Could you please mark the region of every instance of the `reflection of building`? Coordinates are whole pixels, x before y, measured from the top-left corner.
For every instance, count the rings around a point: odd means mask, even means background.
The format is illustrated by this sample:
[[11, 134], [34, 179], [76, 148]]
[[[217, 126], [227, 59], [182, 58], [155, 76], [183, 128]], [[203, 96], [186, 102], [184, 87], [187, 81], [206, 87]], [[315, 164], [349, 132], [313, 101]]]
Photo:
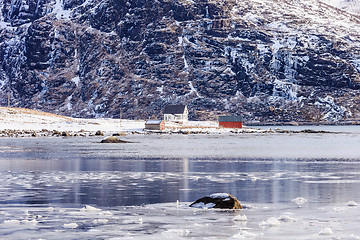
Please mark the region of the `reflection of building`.
[[164, 120], [167, 121], [180, 122], [184, 122], [188, 121], [188, 111], [187, 106], [183, 105], [169, 105], [165, 106], [163, 114], [164, 114]]
[[145, 124], [145, 129], [152, 130], [164, 130], [165, 126], [165, 124], [163, 120], [147, 120]]
[[219, 116], [219, 125], [220, 127], [229, 128], [242, 128], [243, 118], [240, 116]]

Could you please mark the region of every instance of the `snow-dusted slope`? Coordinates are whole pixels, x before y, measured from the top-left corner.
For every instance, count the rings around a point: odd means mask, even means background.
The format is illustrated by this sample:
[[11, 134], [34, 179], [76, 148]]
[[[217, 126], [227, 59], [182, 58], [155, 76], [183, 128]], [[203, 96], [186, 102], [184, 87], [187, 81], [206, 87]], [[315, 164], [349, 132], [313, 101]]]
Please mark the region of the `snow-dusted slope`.
[[360, 100], [359, 96], [360, 82], [360, 17], [353, 12], [359, 5], [357, 1], [327, 1], [307, 0], [299, 1], [247, 0], [243, 1], [225, 0], [163, 0], [159, 1], [111, 0], [51, 0], [41, 1], [36, 4], [29, 0], [18, 1], [0, 0], [2, 8], [0, 20], [0, 89], [0, 104], [32, 108], [77, 117], [98, 117], [159, 118], [164, 105], [171, 103], [186, 103], [190, 109], [190, 116], [195, 119], [214, 119], [220, 114], [243, 114], [247, 121], [337, 121], [347, 119], [358, 119], [360, 115]]
[[62, 116], [44, 112], [21, 108], [14, 108], [0, 107], [0, 130], [20, 130], [39, 131], [43, 130], [50, 131], [54, 130], [61, 131], [69, 131], [78, 132], [82, 131], [91, 132], [101, 131], [112, 132], [138, 130], [142, 130], [144, 127], [144, 121], [136, 121], [113, 119], [81, 119]]
[[358, 0], [320, 0], [323, 2], [333, 6], [349, 12], [355, 14], [360, 15], [360, 1]]

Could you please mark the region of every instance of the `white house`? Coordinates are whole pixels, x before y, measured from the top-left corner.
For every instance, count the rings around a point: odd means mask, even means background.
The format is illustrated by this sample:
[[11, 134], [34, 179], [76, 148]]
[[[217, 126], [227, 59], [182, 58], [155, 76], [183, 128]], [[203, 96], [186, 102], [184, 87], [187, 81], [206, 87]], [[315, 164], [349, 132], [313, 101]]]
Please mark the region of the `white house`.
[[164, 114], [164, 119], [165, 121], [182, 122], [187, 122], [188, 120], [188, 111], [187, 106], [183, 105], [169, 105], [165, 106], [163, 114]]

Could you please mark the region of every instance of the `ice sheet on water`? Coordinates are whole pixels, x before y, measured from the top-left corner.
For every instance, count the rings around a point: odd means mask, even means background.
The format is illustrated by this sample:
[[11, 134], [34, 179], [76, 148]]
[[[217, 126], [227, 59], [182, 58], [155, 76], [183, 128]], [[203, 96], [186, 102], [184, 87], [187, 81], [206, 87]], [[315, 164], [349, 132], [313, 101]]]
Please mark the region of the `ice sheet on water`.
[[[7, 147], [0, 150], [9, 153], [2, 160], [0, 167], [0, 238], [9, 239], [70, 239], [83, 238], [94, 239], [98, 238], [115, 239], [162, 239], [166, 236], [177, 238], [205, 238], [224, 239], [248, 236], [264, 236], [271, 239], [288, 239], [305, 233], [307, 239], [317, 239], [321, 230], [327, 227], [332, 229], [334, 238], [349, 238], [360, 235], [358, 228], [358, 207], [348, 200], [359, 201], [358, 182], [360, 178], [359, 161], [327, 158], [315, 159], [306, 157], [299, 159], [286, 158], [282, 159], [254, 158], [239, 158], [215, 157], [228, 149], [220, 150], [214, 143], [220, 139], [200, 139], [203, 144], [207, 143], [216, 148], [217, 155], [213, 157], [176, 157], [189, 149], [184, 147], [186, 142], [168, 141], [168, 135], [164, 140], [184, 149], [177, 152], [175, 158], [167, 156], [163, 158], [158, 153], [154, 153], [157, 157], [152, 159], [142, 151], [137, 157], [117, 156], [123, 152], [140, 151], [138, 145], [129, 145], [131, 149], [126, 149], [122, 146], [104, 150], [97, 145], [92, 149], [87, 151], [89, 145], [67, 145], [61, 150], [67, 154], [75, 148], [80, 150], [74, 154], [61, 159], [50, 151], [45, 153], [46, 157], [36, 161], [36, 156], [26, 149], [39, 149], [38, 144], [21, 146], [15, 145], [16, 149], [25, 150], [26, 156], [19, 160], [6, 158], [9, 156], [19, 156], [17, 152], [7, 152]], [[246, 209], [237, 211], [221, 211], [206, 209], [193, 209], [183, 202], [176, 204], [176, 197], [183, 201], [190, 201], [216, 191], [228, 191], [239, 199]], [[268, 141], [268, 137], [251, 136], [246, 142], [254, 138], [262, 146]], [[221, 139], [227, 144], [237, 141], [242, 138], [232, 136], [227, 139]], [[119, 199], [125, 199], [125, 195], [130, 203], [113, 203]], [[359, 142], [356, 134], [350, 145], [352, 147]], [[161, 203], [142, 206], [127, 206], [146, 203]], [[46, 139], [47, 146], [52, 140], [54, 145], [60, 141]], [[274, 227], [268, 227], [277, 221], [281, 224]], [[186, 136], [191, 144], [194, 140], [191, 136]], [[16, 140], [18, 144], [28, 140]], [[148, 198], [154, 192], [155, 199]], [[221, 229], [213, 228], [221, 223]], [[148, 140], [147, 150], [152, 147]], [[41, 143], [42, 139], [37, 139], [36, 143]], [[241, 221], [243, 214], [247, 220]], [[319, 140], [323, 141], [324, 137], [320, 135]], [[308, 199], [305, 205], [302, 198]], [[164, 197], [175, 198], [170, 201]]]
[[[357, 224], [358, 212], [349, 207], [340, 212], [331, 211], [336, 207], [342, 207], [345, 203], [325, 205], [308, 203], [307, 208], [299, 208], [290, 202], [286, 203], [272, 204], [245, 203], [254, 207], [248, 209], [220, 211], [211, 209], [198, 209], [190, 208], [188, 203], [181, 203], [177, 206], [177, 202], [171, 203], [153, 204], [141, 206], [127, 206], [102, 209], [92, 206], [80, 206], [76, 208], [69, 208], [62, 206], [32, 206], [26, 205], [2, 206], [0, 226], [0, 233], [1, 239], [83, 239], [94, 239], [98, 238], [111, 239], [161, 239], [165, 238], [180, 239], [186, 238], [201, 239], [207, 238], [216, 239], [228, 239], [265, 237], [271, 239], [289, 239], [296, 238], [301, 235], [303, 239], [318, 239], [320, 235], [324, 237], [330, 235], [335, 238], [343, 238], [350, 239], [360, 235], [360, 231]], [[95, 207], [96, 211], [83, 211], [83, 209], [91, 209]]]

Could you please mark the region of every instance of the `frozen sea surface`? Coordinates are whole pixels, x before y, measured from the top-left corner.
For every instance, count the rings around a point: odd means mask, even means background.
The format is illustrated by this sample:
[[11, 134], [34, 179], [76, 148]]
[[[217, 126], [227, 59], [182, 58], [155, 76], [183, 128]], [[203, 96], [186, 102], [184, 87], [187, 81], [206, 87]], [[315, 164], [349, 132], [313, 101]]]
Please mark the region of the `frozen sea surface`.
[[[102, 138], [0, 138], [0, 239], [330, 239], [360, 239], [360, 229], [356, 226], [360, 219], [360, 190], [360, 127], [335, 128], [331, 126], [331, 131], [342, 133], [310, 134], [162, 135], [130, 135], [122, 138], [134, 143], [124, 144], [99, 144]], [[187, 205], [201, 196], [227, 192], [237, 197], [246, 209], [222, 211], [210, 209], [193, 209]]]
[[4, 221], [0, 226], [1, 239], [145, 239], [277, 239], [359, 239], [360, 235], [358, 227], [359, 215], [359, 210], [357, 206], [350, 206], [346, 204], [325, 204], [309, 203], [299, 206], [295, 203], [276, 203], [266, 204], [262, 203], [246, 204], [246, 210], [232, 210], [196, 209], [188, 207], [186, 203], [162, 203], [139, 206], [122, 206], [103, 209], [86, 206], [82, 208], [77, 208], [13, 205], [3, 207], [0, 215]]

